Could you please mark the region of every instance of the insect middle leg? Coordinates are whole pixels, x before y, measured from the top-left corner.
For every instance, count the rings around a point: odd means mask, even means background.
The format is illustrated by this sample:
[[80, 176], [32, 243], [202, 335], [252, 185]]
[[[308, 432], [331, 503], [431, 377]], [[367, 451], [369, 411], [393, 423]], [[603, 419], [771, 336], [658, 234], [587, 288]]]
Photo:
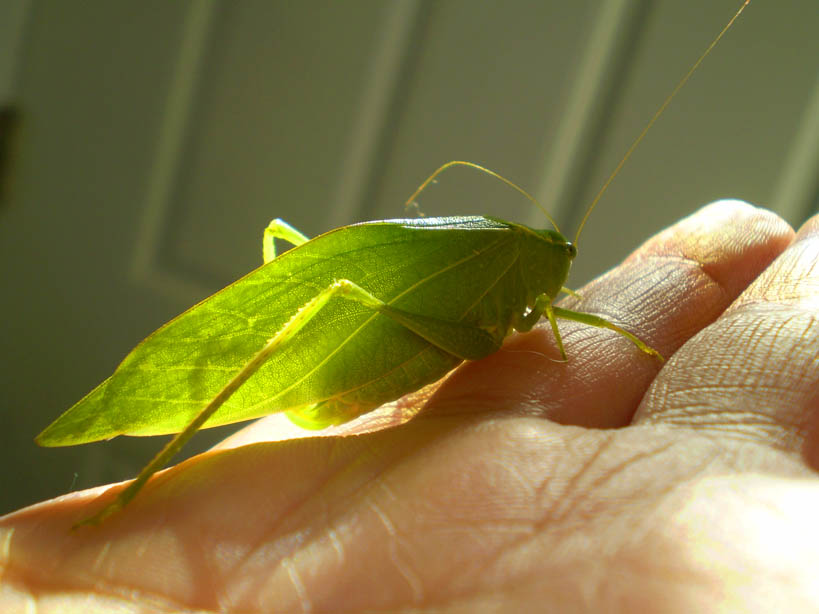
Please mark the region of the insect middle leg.
[[550, 324], [563, 361], [567, 361], [567, 357], [561, 335], [560, 335], [556, 319], [561, 318], [580, 322], [598, 328], [604, 328], [613, 331], [629, 340], [641, 351], [663, 361], [663, 356], [633, 334], [601, 317], [589, 314], [556, 307], [552, 305], [552, 298], [544, 294], [538, 297], [533, 308], [515, 327], [519, 332], [528, 332], [538, 321], [541, 315], [545, 315]]
[[[664, 360], [661, 354], [634, 335], [603, 318], [585, 313], [573, 311], [557, 307], [552, 308], [554, 316], [579, 322], [595, 327], [609, 329], [624, 337], [630, 341], [643, 352], [656, 358], [663, 362]], [[555, 323], [552, 328], [556, 327]]]

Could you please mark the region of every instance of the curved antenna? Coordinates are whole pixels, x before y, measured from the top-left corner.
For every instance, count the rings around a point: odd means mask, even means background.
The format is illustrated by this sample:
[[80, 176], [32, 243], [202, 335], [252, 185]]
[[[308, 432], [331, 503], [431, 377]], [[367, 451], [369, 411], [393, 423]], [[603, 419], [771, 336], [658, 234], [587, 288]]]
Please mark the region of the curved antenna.
[[552, 217], [546, 210], [537, 200], [521, 187], [497, 173], [478, 164], [466, 161], [459, 161], [457, 160], [448, 162], [440, 167], [429, 176], [416, 190], [405, 203], [405, 207], [410, 208], [414, 202], [417, 196], [440, 174], [447, 169], [458, 165], [473, 168], [485, 173], [501, 181], [524, 196], [539, 208], [554, 227], [557, 232], [561, 232]]
[[684, 86], [703, 61], [706, 58], [750, 2], [750, 0], [745, 0], [741, 7], [719, 33], [697, 60], [691, 68], [680, 81], [671, 93], [664, 101], [639, 135], [631, 145], [612, 173], [607, 179], [592, 201], [582, 219], [574, 240], [574, 245], [578, 244], [581, 232], [595, 207], [613, 180], [617, 175], [640, 143], [677, 94]]

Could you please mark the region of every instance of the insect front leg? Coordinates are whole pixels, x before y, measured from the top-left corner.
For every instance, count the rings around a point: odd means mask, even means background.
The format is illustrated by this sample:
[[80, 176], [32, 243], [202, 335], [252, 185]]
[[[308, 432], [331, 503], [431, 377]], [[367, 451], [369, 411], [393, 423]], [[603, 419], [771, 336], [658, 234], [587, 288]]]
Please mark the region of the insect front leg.
[[546, 316], [549, 322], [559, 350], [563, 362], [568, 361], [567, 357], [561, 335], [560, 335], [555, 316], [555, 309], [552, 305], [553, 298], [544, 293], [536, 298], [534, 307], [515, 325], [515, 330], [522, 332], [529, 332], [539, 320], [542, 315]]
[[574, 298], [579, 300], [583, 298], [578, 294], [578, 293], [571, 289], [564, 286], [563, 288], [562, 286], [560, 291]]
[[295, 246], [301, 245], [309, 240], [305, 235], [282, 220], [277, 218], [270, 222], [264, 231], [263, 238], [263, 252], [264, 264], [276, 258], [275, 239], [285, 240]]

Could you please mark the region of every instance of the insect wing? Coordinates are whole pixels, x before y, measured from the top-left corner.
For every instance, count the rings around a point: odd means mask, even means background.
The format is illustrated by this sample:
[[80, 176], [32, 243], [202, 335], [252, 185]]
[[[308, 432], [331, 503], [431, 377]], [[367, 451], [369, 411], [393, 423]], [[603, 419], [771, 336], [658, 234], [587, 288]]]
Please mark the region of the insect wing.
[[[110, 438], [119, 434], [152, 435], [178, 432], [308, 300], [338, 279], [350, 279], [385, 301], [404, 308], [424, 308], [431, 316], [457, 320], [465, 315], [485, 292], [485, 287], [464, 288], [464, 281], [477, 274], [482, 280], [496, 278], [509, 268], [515, 250], [508, 250], [509, 226], [482, 218], [431, 218], [423, 220], [369, 223], [336, 229], [289, 251], [208, 298], [154, 332], [125, 358], [114, 374], [56, 420], [37, 439], [42, 446], [69, 445]], [[347, 299], [334, 299], [293, 340], [252, 375], [206, 424], [212, 426], [250, 419], [342, 395], [376, 405], [437, 379], [460, 362], [390, 319]]]

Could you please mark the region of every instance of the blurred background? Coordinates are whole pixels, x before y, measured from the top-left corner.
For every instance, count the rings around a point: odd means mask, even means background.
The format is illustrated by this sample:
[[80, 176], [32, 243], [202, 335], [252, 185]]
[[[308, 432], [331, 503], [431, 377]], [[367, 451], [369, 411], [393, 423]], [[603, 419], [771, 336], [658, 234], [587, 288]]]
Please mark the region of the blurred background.
[[[571, 236], [591, 198], [658, 106], [739, 6], [740, 0], [504, 0], [217, 1], [1, 0], [0, 7], [0, 413], [0, 513], [77, 488], [133, 477], [165, 440], [126, 438], [74, 448], [38, 449], [32, 437], [108, 375], [135, 344], [168, 319], [261, 263], [261, 231], [272, 217], [283, 217], [310, 236], [356, 220], [404, 217], [403, 202], [429, 173], [449, 159], [464, 159], [486, 165], [533, 191]], [[645, 140], [600, 203], [585, 232], [571, 281], [574, 288], [613, 265], [651, 234], [716, 198], [737, 197], [771, 208], [796, 226], [819, 206], [819, 13], [815, 0], [754, 1]], [[426, 215], [489, 214], [542, 227], [549, 224], [528, 202], [488, 177], [463, 169], [448, 172], [419, 199]], [[221, 429], [197, 435], [188, 455], [226, 435]]]

